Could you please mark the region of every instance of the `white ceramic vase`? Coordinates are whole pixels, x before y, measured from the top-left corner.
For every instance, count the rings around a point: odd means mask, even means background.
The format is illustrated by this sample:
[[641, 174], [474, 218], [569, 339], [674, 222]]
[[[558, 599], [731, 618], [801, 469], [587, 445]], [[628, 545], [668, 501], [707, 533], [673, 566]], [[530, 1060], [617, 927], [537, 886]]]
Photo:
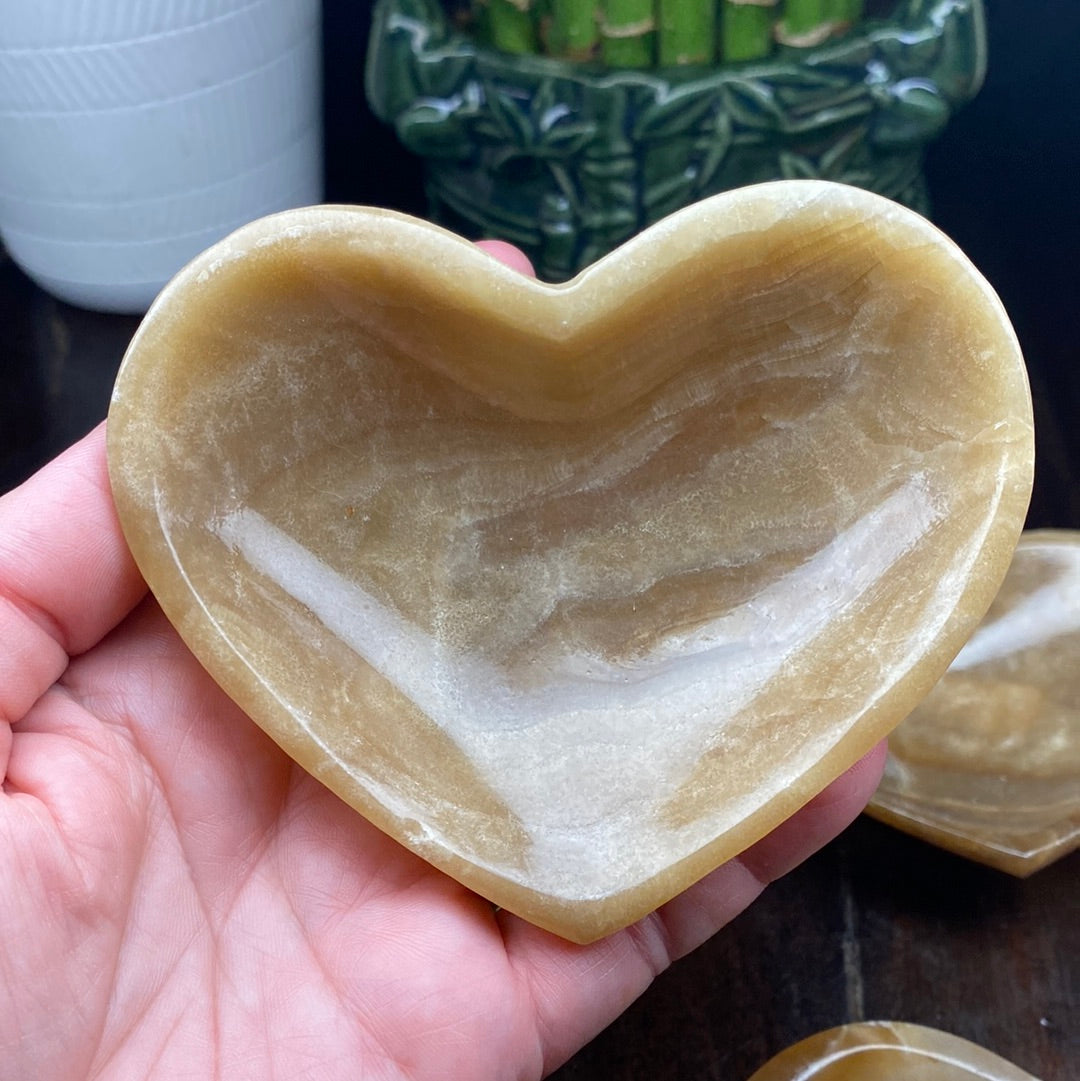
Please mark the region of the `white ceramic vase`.
[[65, 301], [99, 310], [143, 312], [166, 281], [192, 257], [240, 225], [275, 210], [320, 202], [322, 197], [320, 0], [6, 0], [0, 24], [0, 235], [12, 258], [40, 285]]

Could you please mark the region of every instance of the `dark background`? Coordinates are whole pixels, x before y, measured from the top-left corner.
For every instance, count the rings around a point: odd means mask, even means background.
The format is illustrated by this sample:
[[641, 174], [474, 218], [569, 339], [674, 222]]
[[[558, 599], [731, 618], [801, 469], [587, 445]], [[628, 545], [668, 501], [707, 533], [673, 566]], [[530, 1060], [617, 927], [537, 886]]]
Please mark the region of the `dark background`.
[[[863, 818], [839, 840], [769, 891], [751, 910], [665, 976], [621, 1019], [558, 1072], [559, 1081], [742, 1081], [765, 1059], [801, 1037], [846, 1021], [869, 1017], [931, 1024], [984, 1044], [1047, 1081], [1080, 1079], [1080, 857], [1076, 854], [1022, 882], [952, 857]], [[999, 292], [1016, 326], [1029, 365], [1037, 425], [1037, 470], [1029, 526], [1080, 527], [1080, 288], [1076, 253], [1080, 247], [1080, 4], [1075, 0], [986, 0], [990, 31], [990, 68], [986, 86], [929, 152], [927, 169], [936, 222], [962, 246]], [[4, 259], [0, 264], [0, 312], [6, 344], [0, 362], [0, 492], [12, 486], [105, 416], [112, 379], [137, 320], [80, 311], [51, 299]], [[424, 212], [418, 168], [366, 109], [361, 88], [370, 0], [325, 0], [327, 199]]]

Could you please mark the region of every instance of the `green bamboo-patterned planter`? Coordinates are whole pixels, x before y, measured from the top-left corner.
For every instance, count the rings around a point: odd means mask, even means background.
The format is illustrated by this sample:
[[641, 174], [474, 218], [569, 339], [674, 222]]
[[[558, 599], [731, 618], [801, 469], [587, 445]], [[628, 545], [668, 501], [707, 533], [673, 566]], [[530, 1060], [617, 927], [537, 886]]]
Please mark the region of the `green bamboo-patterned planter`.
[[983, 0], [900, 0], [894, 14], [813, 49], [781, 50], [767, 61], [709, 67], [618, 71], [543, 57], [514, 55], [484, 47], [453, 26], [438, 0], [378, 0], [366, 68], [367, 97], [376, 116], [393, 125], [404, 146], [423, 158], [431, 218], [469, 237], [500, 237], [523, 247], [545, 280], [564, 280], [654, 221], [703, 197], [734, 187], [777, 178], [823, 178], [862, 186], [925, 212], [928, 204], [921, 164], [926, 146], [982, 84], [986, 61]]

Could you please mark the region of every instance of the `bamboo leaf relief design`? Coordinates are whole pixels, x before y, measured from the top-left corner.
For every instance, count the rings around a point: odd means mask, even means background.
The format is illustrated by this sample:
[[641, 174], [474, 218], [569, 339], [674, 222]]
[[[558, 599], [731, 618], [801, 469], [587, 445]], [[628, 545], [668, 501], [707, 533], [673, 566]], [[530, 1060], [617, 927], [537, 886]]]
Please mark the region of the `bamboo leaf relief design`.
[[488, 105], [487, 116], [483, 110], [476, 113], [472, 128], [474, 137], [499, 141], [517, 150], [534, 152], [538, 157], [577, 155], [596, 135], [597, 125], [561, 98], [548, 81], [538, 84], [536, 93], [530, 96], [512, 92], [491, 83], [485, 86], [483, 96]]
[[873, 106], [861, 99], [835, 105], [829, 104], [813, 112], [809, 111], [789, 114], [786, 118], [781, 129], [785, 134], [796, 137], [822, 131], [823, 129], [838, 128], [867, 117], [873, 113]]
[[695, 188], [695, 176], [684, 172], [678, 175], [672, 176], [650, 187], [646, 193], [645, 206], [651, 218], [656, 219], [667, 214], [691, 201]]
[[866, 126], [856, 126], [840, 137], [820, 156], [818, 170], [820, 177], [831, 179], [843, 179], [850, 174], [852, 166], [863, 146], [866, 135]]
[[760, 81], [752, 79], [727, 82], [720, 89], [725, 108], [729, 111], [736, 125], [752, 130], [776, 131], [785, 128], [786, 114], [771, 87]]
[[885, 37], [878, 44], [882, 59], [889, 68], [901, 75], [935, 66], [940, 61], [944, 47], [944, 41], [941, 34], [932, 32], [928, 27], [921, 30], [910, 33], [906, 39], [900, 41], [894, 37]]
[[434, 157], [468, 157], [472, 144], [472, 134], [468, 123], [447, 124], [444, 113], [437, 106], [424, 99], [401, 114], [396, 125], [397, 134], [405, 146], [414, 153]]
[[[535, 145], [534, 128], [530, 121], [531, 99], [524, 95], [515, 94], [494, 86], [485, 94], [490, 120], [490, 134], [516, 147], [527, 148]], [[479, 130], [484, 131], [488, 123], [484, 117], [478, 121]]]
[[715, 108], [715, 102], [712, 97], [698, 93], [691, 89], [682, 89], [668, 97], [658, 99], [641, 110], [635, 120], [631, 135], [636, 139], [657, 139], [696, 129]]
[[819, 179], [819, 173], [813, 162], [806, 156], [788, 151], [782, 151], [779, 156], [779, 161], [782, 179]]
[[550, 127], [555, 121], [560, 113], [564, 113], [571, 108], [565, 96], [556, 91], [554, 79], [544, 79], [538, 82], [535, 92], [532, 96], [530, 111], [531, 115], [536, 118], [539, 126], [543, 129]]
[[594, 127], [588, 123], [567, 124], [550, 130], [543, 144], [544, 150], [551, 153], [562, 155], [576, 156], [588, 143], [594, 134]]
[[703, 154], [698, 172], [698, 181], [703, 192], [708, 190], [733, 145], [733, 126], [730, 114], [721, 110], [715, 114], [711, 133], [703, 140], [698, 140], [704, 142]]
[[[857, 96], [865, 96], [865, 86], [852, 84], [852, 65], [805, 65], [780, 71], [769, 77], [775, 99], [785, 108], [796, 109], [804, 108], [806, 102], [832, 95], [853, 94]], [[865, 64], [858, 64], [857, 70], [865, 69]]]
[[426, 97], [437, 101], [448, 98], [452, 98], [470, 85], [474, 62], [471, 57], [448, 53], [437, 62], [417, 66], [412, 84], [411, 97]]

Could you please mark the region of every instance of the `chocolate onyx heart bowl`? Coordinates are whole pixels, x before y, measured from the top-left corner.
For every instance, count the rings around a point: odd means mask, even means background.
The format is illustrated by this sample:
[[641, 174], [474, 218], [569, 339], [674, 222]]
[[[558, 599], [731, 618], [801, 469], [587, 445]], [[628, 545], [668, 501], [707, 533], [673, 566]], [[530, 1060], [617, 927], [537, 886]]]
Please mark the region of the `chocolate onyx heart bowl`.
[[287, 212], [250, 224], [191, 262], [163, 291], [134, 337], [117, 379], [108, 425], [110, 476], [122, 525], [136, 561], [170, 621], [215, 680], [287, 753], [375, 825], [490, 901], [576, 942], [590, 941], [638, 919], [775, 828], [898, 724], [938, 680], [989, 606], [1010, 562], [1031, 494], [1033, 449], [1031, 403], [1021, 352], [999, 299], [956, 246], [922, 218], [873, 194], [822, 182], [789, 181], [726, 192], [668, 218], [561, 286], [528, 280], [444, 229], [388, 211], [331, 205]]

